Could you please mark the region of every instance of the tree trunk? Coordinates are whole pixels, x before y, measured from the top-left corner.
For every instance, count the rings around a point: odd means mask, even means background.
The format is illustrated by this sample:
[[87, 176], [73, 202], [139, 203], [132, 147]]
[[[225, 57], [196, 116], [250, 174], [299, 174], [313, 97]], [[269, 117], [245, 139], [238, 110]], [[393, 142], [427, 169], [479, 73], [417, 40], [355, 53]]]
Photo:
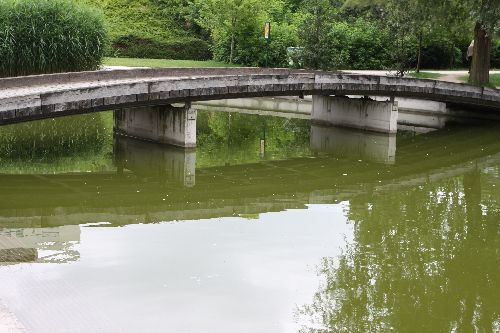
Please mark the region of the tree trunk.
[[229, 63], [231, 64], [233, 63], [234, 51], [235, 42], [236, 24], [236, 17], [232, 17], [231, 20], [231, 36], [230, 55], [230, 59]]
[[491, 44], [491, 39], [484, 27], [480, 22], [476, 22], [474, 33], [474, 47], [473, 52], [471, 69], [470, 76], [470, 83], [477, 85], [485, 85], [489, 83], [490, 58]]
[[416, 73], [418, 73], [420, 72], [421, 62], [422, 44], [423, 36], [423, 34], [420, 30], [418, 38], [418, 55], [417, 62]]
[[235, 42], [235, 38], [234, 31], [231, 35], [231, 39], [230, 52], [230, 58], [229, 63], [232, 64], [233, 62], [234, 46]]

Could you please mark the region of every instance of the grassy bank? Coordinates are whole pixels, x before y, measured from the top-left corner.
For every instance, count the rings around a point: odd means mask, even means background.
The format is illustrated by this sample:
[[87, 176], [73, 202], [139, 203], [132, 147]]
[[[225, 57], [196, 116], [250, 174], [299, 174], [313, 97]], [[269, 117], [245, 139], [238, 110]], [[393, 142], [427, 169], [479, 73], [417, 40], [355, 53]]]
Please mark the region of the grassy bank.
[[221, 62], [210, 60], [206, 61], [184, 60], [158, 59], [151, 59], [129, 58], [104, 58], [104, 66], [117, 66], [140, 67], [238, 67], [238, 65]]
[[412, 72], [408, 74], [410, 75], [409, 76], [416, 78], [427, 79], [438, 79], [442, 77], [443, 75], [444, 74], [426, 72], [422, 72], [416, 73], [417, 72]]
[[490, 77], [490, 82], [493, 86], [498, 87], [500, 86], [500, 74], [491, 74]]
[[[492, 87], [500, 87], [500, 74], [490, 74], [490, 82], [489, 86]], [[464, 82], [467, 83], [469, 78], [469, 75], [464, 75], [466, 76], [461, 76], [459, 79]]]

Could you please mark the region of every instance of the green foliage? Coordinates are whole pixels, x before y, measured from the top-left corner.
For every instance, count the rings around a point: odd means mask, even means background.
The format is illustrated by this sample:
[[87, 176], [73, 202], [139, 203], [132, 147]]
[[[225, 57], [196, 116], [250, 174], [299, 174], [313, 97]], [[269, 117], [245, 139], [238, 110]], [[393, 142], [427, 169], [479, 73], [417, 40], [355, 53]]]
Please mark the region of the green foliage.
[[236, 67], [239, 65], [232, 65], [222, 62], [215, 61], [211, 60], [206, 61], [186, 60], [157, 59], [129, 58], [104, 58], [104, 64], [110, 66], [118, 66], [141, 67], [184, 67]]
[[387, 66], [390, 51], [389, 44], [390, 40], [386, 31], [382, 29], [372, 22], [360, 19], [355, 22], [350, 24], [344, 22], [335, 24], [332, 29], [330, 37], [334, 46], [332, 50], [333, 54], [344, 54], [346, 58], [341, 68], [364, 69], [379, 69]]
[[[247, 66], [265, 66], [266, 64], [270, 67], [288, 67], [287, 47], [297, 45], [298, 38], [295, 26], [286, 23], [282, 24], [275, 24], [271, 23], [271, 38], [267, 46], [261, 30], [248, 27], [248, 29], [241, 34], [235, 43], [233, 58], [233, 62]], [[222, 34], [213, 48], [214, 52], [214, 58], [220, 61], [224, 61], [229, 63], [231, 50], [231, 36], [226, 34]], [[269, 56], [266, 61], [267, 53], [265, 48], [268, 47]], [[262, 26], [259, 23], [258, 27]], [[263, 28], [264, 21], [262, 21]]]
[[493, 41], [492, 46], [491, 65], [492, 68], [500, 68], [500, 39], [497, 38], [497, 39]]
[[144, 38], [132, 35], [117, 37], [113, 43], [113, 56], [120, 57], [145, 58], [162, 59], [181, 59], [206, 60], [211, 59], [212, 56], [209, 43], [200, 39], [194, 38], [185, 38], [169, 41], [160, 41], [153, 39]]
[[30, 172], [40, 173], [66, 171], [82, 171], [108, 169], [111, 164], [109, 160], [112, 153], [113, 134], [112, 136], [113, 120], [112, 113], [108, 112], [44, 120], [13, 125], [3, 126], [0, 132], [0, 173], [21, 173], [26, 170]]
[[116, 0], [112, 1], [104, 0], [77, 0], [100, 8], [104, 13], [110, 32], [110, 43], [106, 55], [117, 57], [183, 59], [204, 60], [212, 58], [209, 42], [205, 40], [207, 36], [195, 22], [196, 8], [189, 0]]
[[331, 60], [331, 41], [330, 36], [331, 26], [334, 15], [333, 9], [328, 0], [312, 0], [306, 2], [303, 11], [303, 15], [301, 24], [299, 28], [299, 33], [302, 45], [304, 47], [303, 58], [305, 67], [317, 69], [332, 69], [345, 58], [342, 55], [334, 54], [335, 58]]
[[183, 31], [182, 27], [177, 25], [171, 16], [165, 15], [165, 13], [155, 0], [74, 0], [80, 3], [84, 3], [100, 9], [104, 13], [105, 19], [109, 29], [110, 40], [112, 41], [122, 36], [134, 35], [149, 39], [162, 40], [169, 40], [181, 36], [188, 35]]
[[[200, 1], [200, 16], [198, 23], [210, 32], [212, 38], [214, 43], [214, 55], [217, 60], [224, 60], [230, 63], [234, 61], [242, 64], [249, 63], [249, 59], [243, 55], [238, 55], [238, 50], [244, 50], [250, 52], [249, 48], [257, 36], [257, 31], [263, 10], [261, 2], [257, 0], [210, 0]], [[226, 53], [229, 47], [229, 54]]]
[[358, 8], [379, 6], [384, 4], [386, 0], [346, 0], [344, 4], [344, 8]]
[[[498, 201], [484, 189], [491, 185], [490, 172], [477, 170], [439, 181], [429, 181], [424, 185], [407, 187], [403, 186], [380, 195], [366, 193], [349, 201], [348, 219], [352, 222], [354, 240], [346, 245], [339, 257], [324, 257], [317, 271], [323, 281], [311, 304], [300, 309], [301, 320], [309, 319], [314, 325], [305, 325], [300, 332], [320, 333], [333, 332], [443, 332], [455, 328], [457, 332], [493, 332], [499, 315], [498, 284], [492, 283], [491, 276], [496, 276], [499, 239], [497, 235], [499, 211]], [[464, 145], [464, 140], [458, 140], [456, 145]]]
[[0, 5], [0, 76], [15, 76], [33, 74], [93, 70], [100, 66], [104, 52], [104, 46], [106, 42], [106, 32], [101, 14], [94, 10], [67, 0], [1, 0]]
[[360, 18], [351, 22], [339, 20], [334, 8], [329, 6], [328, 1], [321, 1], [311, 3], [302, 23], [301, 33], [304, 49], [305, 63], [307, 67], [323, 69], [378, 69], [386, 67], [388, 64], [390, 45], [391, 40], [386, 29], [382, 28], [375, 22]]
[[500, 74], [490, 74], [490, 84], [494, 87], [500, 87]]
[[[422, 52], [422, 62], [421, 67], [431, 69], [442, 69], [458, 67], [463, 67], [467, 66], [463, 62], [464, 58], [461, 49], [456, 47], [453, 43], [448, 40], [443, 38], [443, 39], [436, 40], [428, 42], [427, 46], [423, 47]], [[467, 49], [466, 45], [461, 47], [464, 51]]]
[[454, 5], [460, 7], [465, 13], [469, 15], [472, 20], [481, 24], [485, 30], [492, 34], [499, 31], [500, 25], [499, 26], [500, 19], [500, 5], [498, 0], [484, 0], [480, 1], [474, 0], [462, 0], [457, 3], [454, 3]]
[[[270, 67], [288, 67], [288, 61], [287, 48], [297, 45], [299, 39], [296, 26], [295, 24], [285, 22], [280, 24], [276, 23], [272, 24], [272, 31], [269, 46], [269, 57], [267, 62]], [[265, 46], [265, 41], [261, 36], [260, 41], [260, 48], [258, 65], [263, 67], [266, 63], [266, 55], [263, 49]]]
[[[495, 88], [500, 88], [500, 74], [489, 74], [489, 82], [487, 83], [479, 84], [479, 86], [496, 89]], [[473, 84], [470, 79], [470, 75], [463, 75], [465, 76], [460, 76], [459, 79], [460, 80], [465, 83]]]
[[[206, 167], [215, 165], [252, 163], [261, 159], [272, 160], [285, 159], [291, 156], [306, 156], [310, 155], [309, 140], [310, 126], [307, 121], [298, 119], [288, 119], [277, 117], [265, 117], [257, 115], [248, 115], [237, 113], [229, 113], [219, 112], [215, 106], [213, 111], [205, 111], [198, 114], [197, 142], [200, 147], [197, 151], [197, 167]], [[265, 138], [265, 156], [260, 155], [260, 141]]]
[[[256, 0], [233, 0], [228, 2], [224, 0], [199, 1], [200, 14], [198, 23], [210, 32], [213, 43], [214, 58], [218, 60], [250, 66], [261, 66], [286, 67], [288, 63], [286, 48], [292, 46], [296, 46], [298, 41], [296, 24], [298, 16], [293, 14], [285, 1], [273, 0], [263, 6], [261, 2]], [[271, 37], [268, 45], [263, 35], [264, 25], [267, 21], [271, 23]]]

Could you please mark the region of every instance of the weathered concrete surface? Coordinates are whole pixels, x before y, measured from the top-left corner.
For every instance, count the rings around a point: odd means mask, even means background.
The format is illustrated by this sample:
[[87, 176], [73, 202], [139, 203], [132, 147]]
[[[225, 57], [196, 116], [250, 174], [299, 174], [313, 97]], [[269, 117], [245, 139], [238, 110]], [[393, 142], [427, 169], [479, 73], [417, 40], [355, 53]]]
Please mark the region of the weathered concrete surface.
[[140, 69], [59, 74], [0, 79], [0, 124], [25, 121], [67, 115], [147, 105], [162, 105], [180, 102], [270, 96], [333, 95], [390, 96], [424, 99], [477, 107], [479, 112], [484, 109], [500, 112], [500, 92], [495, 89], [475, 87], [463, 84], [418, 79], [321, 72], [298, 71], [283, 69], [268, 69], [234, 68], [232, 69]]
[[[394, 98], [398, 105], [398, 129], [413, 130], [420, 132], [428, 132], [429, 130], [442, 128], [449, 122], [469, 124], [474, 122], [481, 123], [488, 121], [500, 121], [500, 113], [485, 110], [482, 112], [472, 109], [461, 108], [447, 103], [405, 98]], [[224, 112], [235, 112], [249, 114], [256, 114], [274, 116], [285, 118], [310, 119], [312, 108], [312, 96], [306, 96], [302, 99], [295, 97], [280, 96], [271, 98], [267, 97], [255, 98], [247, 98], [226, 100], [204, 101], [195, 103], [195, 109]], [[386, 97], [369, 96], [378, 101], [386, 101], [390, 99]], [[358, 96], [350, 96], [348, 97], [358, 98]]]
[[278, 97], [277, 98], [271, 97], [263, 97], [259, 98], [246, 98], [225, 100], [203, 101], [195, 103], [197, 109], [220, 109], [222, 110], [235, 108], [247, 110], [248, 114], [252, 109], [258, 113], [264, 111], [280, 113], [287, 113], [309, 115], [311, 114], [311, 105], [309, 101], [300, 98]]
[[340, 126], [385, 133], [397, 133], [397, 128], [398, 110], [397, 103], [389, 101], [374, 101], [369, 99], [314, 95], [312, 108], [311, 121], [318, 124]]
[[196, 147], [196, 119], [197, 113], [195, 109], [191, 107], [191, 103], [187, 103], [184, 107], [175, 107], [168, 105], [152, 107], [126, 108], [114, 111], [114, 129], [116, 134], [134, 137], [155, 142], [188, 148], [192, 148]]

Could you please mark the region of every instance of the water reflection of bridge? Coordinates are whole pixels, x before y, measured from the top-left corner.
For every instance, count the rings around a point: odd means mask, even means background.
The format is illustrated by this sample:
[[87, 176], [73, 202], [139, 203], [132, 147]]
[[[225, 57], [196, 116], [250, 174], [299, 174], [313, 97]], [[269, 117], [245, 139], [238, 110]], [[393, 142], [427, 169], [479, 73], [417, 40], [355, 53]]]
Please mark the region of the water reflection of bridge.
[[76, 225], [62, 225], [54, 228], [42, 228], [34, 226], [31, 228], [20, 227], [4, 228], [0, 228], [0, 263], [35, 262], [58, 262], [62, 261], [66, 262], [76, 260], [80, 255], [71, 248], [73, 244], [80, 241], [80, 228]]
[[[316, 158], [299, 158], [242, 165], [195, 168], [195, 151], [174, 150], [163, 146], [122, 139], [116, 143], [115, 156], [118, 172], [94, 174], [30, 175], [1, 175], [0, 180], [3, 189], [0, 194], [0, 225], [6, 228], [35, 227], [50, 227], [104, 221], [117, 225], [244, 215], [298, 208], [305, 208], [308, 203], [333, 203], [348, 200], [367, 194], [375, 195], [407, 186], [413, 186], [436, 180], [459, 176], [470, 171], [496, 165], [500, 162], [500, 144], [494, 140], [497, 133], [493, 130], [479, 130], [483, 133], [473, 133], [468, 137], [459, 132], [436, 132], [401, 141], [397, 153], [397, 164], [372, 163], [359, 155], [351, 156], [345, 155], [341, 145], [330, 146], [328, 155], [318, 152]], [[461, 139], [453, 143], [453, 135], [459, 135]]]

